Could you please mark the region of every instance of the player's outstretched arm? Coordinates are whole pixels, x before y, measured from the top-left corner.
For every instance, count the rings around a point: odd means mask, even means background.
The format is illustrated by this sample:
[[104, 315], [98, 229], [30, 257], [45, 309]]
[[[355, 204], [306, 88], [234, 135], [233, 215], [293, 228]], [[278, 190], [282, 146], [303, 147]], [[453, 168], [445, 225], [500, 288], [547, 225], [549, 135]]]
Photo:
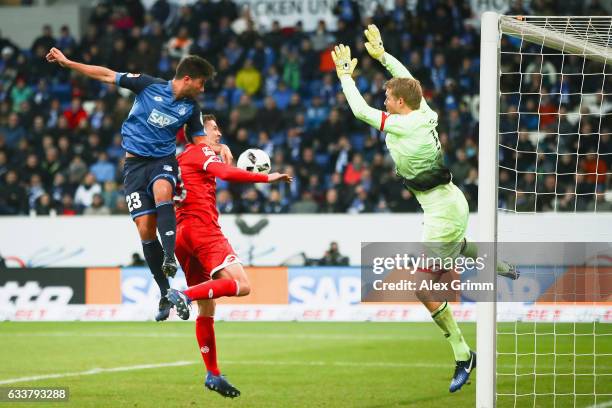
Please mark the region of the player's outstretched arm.
[[252, 173], [239, 168], [234, 167], [222, 162], [216, 155], [204, 164], [204, 170], [217, 177], [230, 182], [253, 183], [269, 183], [286, 182], [288, 183], [292, 181], [292, 177], [287, 174], [276, 173], [266, 174]]
[[275, 172], [276, 173], [272, 173], [268, 174], [268, 183], [276, 183], [280, 182], [291, 183], [293, 180], [293, 178], [287, 174]]
[[[414, 79], [414, 78], [406, 67], [398, 60], [389, 53], [385, 52], [384, 47], [380, 33], [376, 25], [370, 24], [364, 32], [367, 41], [364, 45], [370, 56], [379, 61], [389, 72], [393, 77], [400, 78], [407, 78]], [[430, 109], [424, 97], [421, 99], [421, 109]]]
[[332, 52], [332, 58], [336, 66], [337, 74], [341, 82], [343, 91], [351, 109], [356, 118], [365, 122], [379, 130], [381, 127], [381, 120], [385, 114], [381, 111], [373, 108], [369, 106], [358, 90], [352, 77], [353, 70], [357, 64], [357, 59], [351, 60], [350, 48], [341, 44], [334, 48]]
[[377, 60], [390, 72], [393, 77], [406, 78], [413, 78], [413, 77], [405, 66], [394, 57], [385, 51], [381, 35], [379, 30], [376, 25], [370, 24], [364, 32], [366, 38], [365, 47], [371, 57]]
[[107, 83], [115, 83], [116, 77], [116, 72], [104, 67], [79, 63], [69, 59], [57, 48], [53, 47], [46, 56], [47, 61], [51, 63], [56, 63], [60, 66], [74, 70], [93, 79], [95, 79]]

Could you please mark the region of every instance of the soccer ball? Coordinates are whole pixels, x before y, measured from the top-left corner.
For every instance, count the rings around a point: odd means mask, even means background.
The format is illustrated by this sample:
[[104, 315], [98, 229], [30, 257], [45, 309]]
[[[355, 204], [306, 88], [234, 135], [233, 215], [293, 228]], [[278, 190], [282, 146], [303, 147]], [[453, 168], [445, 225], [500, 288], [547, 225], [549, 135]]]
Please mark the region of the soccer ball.
[[265, 151], [258, 149], [248, 149], [239, 156], [237, 163], [237, 167], [247, 171], [255, 173], [268, 174], [271, 168], [271, 164], [270, 159], [268, 155]]

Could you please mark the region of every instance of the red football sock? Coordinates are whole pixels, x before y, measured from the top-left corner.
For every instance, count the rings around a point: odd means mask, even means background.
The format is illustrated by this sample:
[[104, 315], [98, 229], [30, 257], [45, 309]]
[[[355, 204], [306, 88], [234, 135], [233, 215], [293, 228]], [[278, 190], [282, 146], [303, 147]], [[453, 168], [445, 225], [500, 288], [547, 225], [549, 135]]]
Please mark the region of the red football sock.
[[215, 299], [224, 296], [237, 296], [238, 286], [237, 281], [230, 279], [218, 279], [216, 280], [210, 280], [188, 288], [183, 293], [189, 297], [192, 301], [204, 299]]
[[207, 370], [216, 376], [221, 375], [217, 365], [216, 344], [214, 330], [214, 318], [209, 316], [198, 316], [196, 320], [196, 335], [202, 357], [204, 361]]

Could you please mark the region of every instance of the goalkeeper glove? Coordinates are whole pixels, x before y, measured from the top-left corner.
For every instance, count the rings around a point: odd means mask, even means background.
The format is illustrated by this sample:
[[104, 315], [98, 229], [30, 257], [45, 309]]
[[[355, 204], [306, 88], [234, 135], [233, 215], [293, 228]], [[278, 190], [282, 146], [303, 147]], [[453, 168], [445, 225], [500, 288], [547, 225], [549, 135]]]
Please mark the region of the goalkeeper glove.
[[370, 24], [364, 32], [365, 35], [368, 41], [364, 44], [367, 51], [371, 57], [381, 62], [383, 58], [385, 52], [381, 36], [379, 30], [376, 25]]
[[331, 51], [332, 59], [335, 64], [338, 78], [347, 75], [351, 77], [355, 68], [357, 64], [357, 59], [355, 58], [351, 59], [351, 54], [350, 47], [341, 44], [333, 48], [335, 49]]

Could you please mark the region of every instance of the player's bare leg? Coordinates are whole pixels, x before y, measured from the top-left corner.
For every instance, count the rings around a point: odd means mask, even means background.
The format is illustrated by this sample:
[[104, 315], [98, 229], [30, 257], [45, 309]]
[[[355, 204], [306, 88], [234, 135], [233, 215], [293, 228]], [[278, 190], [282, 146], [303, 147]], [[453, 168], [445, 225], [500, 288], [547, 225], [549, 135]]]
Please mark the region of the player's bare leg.
[[204, 383], [205, 387], [226, 397], [234, 398], [240, 396], [240, 391], [227, 381], [220, 371], [217, 364], [216, 343], [214, 328], [215, 301], [211, 299], [197, 301], [198, 309], [198, 316], [196, 320], [196, 335], [200, 351], [206, 367], [207, 375]]
[[154, 181], [152, 189], [154, 198], [156, 204], [157, 220], [157, 228], [160, 236], [164, 254], [163, 261], [161, 267], [164, 274], [169, 277], [174, 277], [178, 268], [175, 258], [176, 222], [173, 199], [174, 187], [170, 180], [162, 177]]
[[[498, 275], [514, 280], [518, 279], [520, 276], [520, 272], [515, 265], [503, 260], [498, 260], [496, 267], [496, 271]], [[476, 259], [478, 256], [478, 249], [476, 244], [467, 240], [467, 238], [464, 238], [463, 243], [461, 250], [461, 254], [467, 258]]]
[[[458, 390], [468, 381], [470, 373], [476, 365], [476, 354], [471, 351], [462, 334], [454, 318], [450, 305], [445, 301], [438, 300], [430, 291], [424, 290], [416, 290], [417, 297], [429, 311], [434, 321], [442, 331], [445, 337], [449, 342], [452, 348], [456, 363], [455, 371], [449, 388], [450, 392], [454, 392]], [[442, 278], [440, 273], [419, 272], [415, 272], [415, 280], [418, 288], [422, 281], [437, 282]]]
[[240, 297], [248, 295], [250, 292], [250, 283], [247, 275], [241, 263], [236, 263], [227, 266], [221, 270], [214, 274], [214, 280], [223, 279], [233, 280], [237, 282], [238, 286], [237, 295], [235, 295]]
[[160, 299], [158, 312], [155, 318], [156, 321], [162, 321], [168, 318], [172, 305], [166, 298], [167, 292], [170, 286], [167, 278], [161, 268], [163, 260], [163, 249], [157, 237], [156, 226], [156, 214], [145, 214], [134, 219], [142, 244], [144, 257], [155, 280], [160, 290]]
[[233, 263], [214, 273], [213, 279], [190, 287], [183, 291], [179, 291], [174, 289], [169, 289], [167, 298], [176, 308], [177, 313], [181, 319], [186, 320], [189, 318], [189, 305], [194, 301], [210, 299], [215, 299], [220, 297], [245, 296], [250, 293], [250, 284], [248, 278], [244, 269], [240, 263]]

